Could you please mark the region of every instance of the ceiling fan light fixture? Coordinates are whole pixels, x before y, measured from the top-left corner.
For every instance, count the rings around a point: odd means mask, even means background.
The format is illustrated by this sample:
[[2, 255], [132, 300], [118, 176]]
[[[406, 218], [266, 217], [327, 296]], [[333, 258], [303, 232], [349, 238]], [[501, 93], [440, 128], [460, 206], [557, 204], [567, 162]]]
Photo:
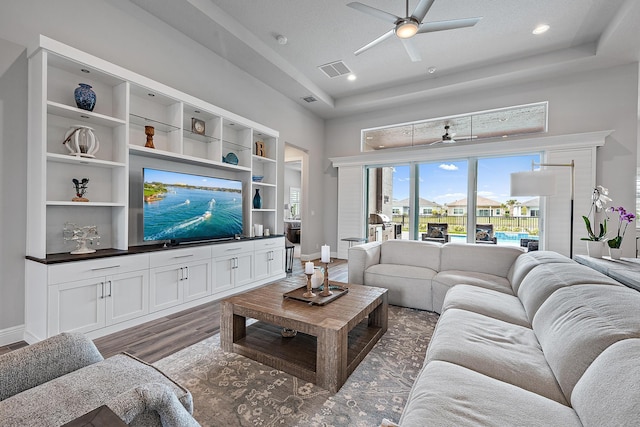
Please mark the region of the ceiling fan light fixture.
[[402, 39], [407, 39], [412, 37], [417, 34], [419, 27], [419, 22], [409, 17], [410, 18], [405, 18], [399, 21], [396, 25], [395, 32], [396, 36]]

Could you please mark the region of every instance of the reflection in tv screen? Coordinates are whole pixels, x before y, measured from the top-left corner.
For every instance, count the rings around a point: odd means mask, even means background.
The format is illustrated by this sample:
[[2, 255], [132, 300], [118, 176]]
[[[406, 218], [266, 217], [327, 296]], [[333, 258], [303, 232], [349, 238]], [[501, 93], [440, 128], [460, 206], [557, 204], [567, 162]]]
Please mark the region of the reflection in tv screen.
[[159, 241], [166, 240], [191, 241], [230, 238], [243, 232], [242, 181], [144, 168], [143, 237], [144, 241]]

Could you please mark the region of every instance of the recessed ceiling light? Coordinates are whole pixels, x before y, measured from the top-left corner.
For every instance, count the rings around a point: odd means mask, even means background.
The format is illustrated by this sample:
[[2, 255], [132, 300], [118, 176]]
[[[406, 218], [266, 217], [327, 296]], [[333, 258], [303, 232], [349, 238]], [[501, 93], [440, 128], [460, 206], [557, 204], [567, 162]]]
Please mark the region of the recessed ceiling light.
[[351, 74], [347, 77], [349, 81], [355, 81], [357, 78], [358, 77], [354, 74]]
[[81, 72], [86, 73], [87, 73], [87, 74], [91, 72], [87, 69], [83, 69], [85, 68], [81, 69]]
[[543, 34], [543, 33], [547, 32], [550, 28], [551, 27], [547, 24], [540, 24], [542, 25], [538, 25], [532, 32], [532, 34], [537, 35]]
[[287, 37], [286, 37], [283, 35], [278, 35], [277, 34], [276, 39], [278, 43], [278, 44], [282, 45], [286, 45], [288, 41]]
[[380, 148], [384, 148], [386, 146], [382, 145], [377, 146]]
[[432, 66], [427, 68], [427, 72], [430, 74], [434, 74], [436, 71], [437, 70], [436, 67]]

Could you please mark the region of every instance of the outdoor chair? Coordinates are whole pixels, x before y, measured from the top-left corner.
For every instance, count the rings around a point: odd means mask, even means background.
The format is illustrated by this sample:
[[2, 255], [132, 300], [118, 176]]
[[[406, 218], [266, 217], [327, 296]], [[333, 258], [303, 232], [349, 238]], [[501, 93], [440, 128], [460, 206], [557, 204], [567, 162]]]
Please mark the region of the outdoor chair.
[[435, 241], [443, 243], [449, 242], [448, 225], [447, 223], [427, 223], [427, 232], [422, 234], [422, 241]]
[[476, 224], [476, 243], [489, 244], [497, 244], [497, 237], [495, 237], [493, 224]]

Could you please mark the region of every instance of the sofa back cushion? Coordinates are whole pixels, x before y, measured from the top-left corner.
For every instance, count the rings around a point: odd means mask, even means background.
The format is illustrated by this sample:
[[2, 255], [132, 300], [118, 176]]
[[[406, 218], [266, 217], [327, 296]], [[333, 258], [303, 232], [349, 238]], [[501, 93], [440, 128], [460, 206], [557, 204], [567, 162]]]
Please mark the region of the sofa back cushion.
[[599, 284], [613, 286], [624, 286], [613, 279], [586, 266], [575, 263], [552, 263], [539, 265], [534, 268], [525, 276], [518, 290], [518, 295], [524, 307], [530, 322], [532, 322], [536, 313], [545, 300], [550, 297], [553, 293], [559, 289], [569, 286], [588, 284]]
[[513, 264], [507, 276], [512, 286], [514, 294], [517, 294], [522, 281], [532, 269], [542, 264], [553, 263], [576, 263], [568, 257], [552, 251], [532, 251], [519, 256]]
[[617, 342], [602, 352], [585, 372], [574, 388], [571, 404], [585, 426], [614, 426], [637, 425], [640, 417], [640, 365], [637, 358], [640, 353], [640, 339], [628, 339]]
[[502, 277], [506, 277], [514, 262], [524, 251], [518, 247], [478, 244], [448, 243], [442, 246], [440, 267], [438, 271], [456, 270], [465, 271], [470, 271], [495, 275]]
[[387, 264], [407, 265], [419, 267], [425, 267], [433, 270], [438, 271], [440, 264], [440, 251], [442, 244], [435, 242], [428, 242], [404, 240], [387, 240], [382, 243], [381, 247], [380, 264]]
[[631, 338], [640, 338], [640, 293], [625, 287], [594, 285], [577, 285], [563, 288], [556, 291], [543, 303], [533, 320], [532, 326], [541, 345], [546, 358], [567, 400], [571, 402], [571, 396], [575, 385], [595, 359], [607, 348], [618, 341]]

